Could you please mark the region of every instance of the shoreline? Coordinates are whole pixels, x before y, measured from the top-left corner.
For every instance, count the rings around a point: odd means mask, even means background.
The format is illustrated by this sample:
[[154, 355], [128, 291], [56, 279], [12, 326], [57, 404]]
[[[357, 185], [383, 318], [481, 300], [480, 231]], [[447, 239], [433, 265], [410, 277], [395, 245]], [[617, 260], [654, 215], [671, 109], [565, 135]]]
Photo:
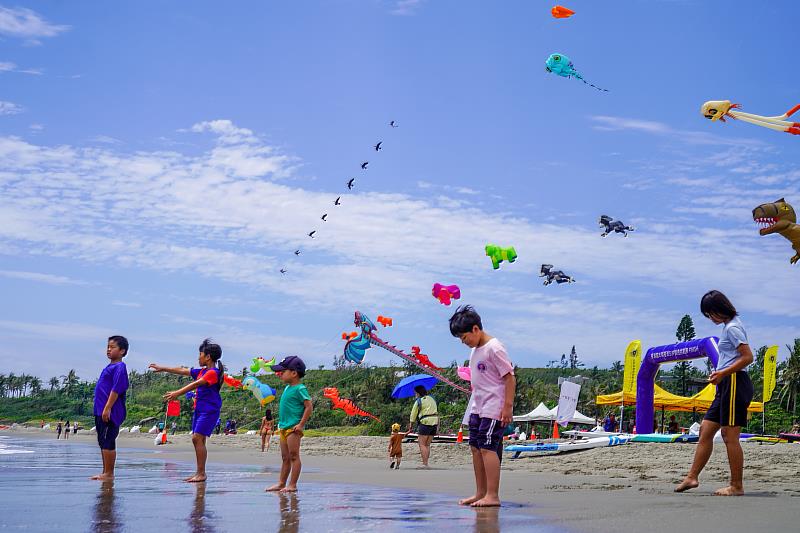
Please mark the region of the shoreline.
[[[527, 456], [514, 460], [504, 456], [500, 493], [502, 500], [517, 511], [534, 513], [542, 519], [542, 525], [554, 525], [573, 531], [602, 532], [645, 527], [654, 532], [673, 532], [677, 524], [702, 524], [705, 531], [775, 530], [796, 528], [796, 510], [800, 496], [800, 444], [767, 445], [749, 444], [745, 447], [745, 496], [732, 498], [710, 497], [712, 492], [727, 483], [727, 460], [723, 444], [716, 446], [699, 488], [684, 494], [673, 494], [672, 489], [689, 466], [695, 448], [690, 444], [638, 444], [588, 450], [571, 454]], [[389, 470], [386, 455], [387, 437], [314, 437], [303, 439], [301, 453], [304, 469], [300, 481], [320, 483], [344, 483], [369, 486], [419, 490], [454, 495], [453, 506], [475, 486], [468, 446], [445, 443], [432, 445], [431, 469], [418, 469], [418, 448], [413, 444], [405, 444], [401, 470]], [[265, 474], [264, 488], [276, 477], [280, 462], [277, 439], [273, 440], [269, 453], [260, 453], [260, 438], [256, 435], [218, 435], [209, 440], [209, 463], [262, 467]], [[188, 433], [171, 436], [173, 443], [161, 448], [153, 445], [153, 434], [120, 434], [117, 447], [137, 458], [194, 463], [194, 454]], [[25, 438], [55, 438], [54, 434], [36, 429], [18, 429], [0, 434]], [[71, 435], [66, 443], [97, 444], [94, 433]]]

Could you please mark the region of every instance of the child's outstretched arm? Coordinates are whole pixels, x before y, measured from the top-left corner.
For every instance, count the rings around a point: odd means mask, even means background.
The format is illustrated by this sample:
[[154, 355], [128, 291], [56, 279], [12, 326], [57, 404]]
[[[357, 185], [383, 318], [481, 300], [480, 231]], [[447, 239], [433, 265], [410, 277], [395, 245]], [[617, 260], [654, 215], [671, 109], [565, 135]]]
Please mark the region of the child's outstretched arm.
[[154, 363], [150, 363], [148, 368], [153, 370], [155, 372], [165, 372], [178, 375], [190, 376], [190, 369], [185, 367], [167, 367]]
[[179, 397], [187, 392], [197, 389], [198, 387], [208, 385], [208, 383], [205, 379], [201, 378], [185, 386], [178, 390], [165, 393], [163, 397], [167, 401], [172, 401]]
[[509, 373], [502, 377], [505, 387], [505, 398], [503, 407], [501, 413], [501, 422], [504, 426], [510, 424], [513, 420], [513, 403], [515, 395], [516, 385], [516, 380], [514, 374], [509, 372]]
[[304, 427], [311, 415], [313, 411], [313, 404], [311, 400], [304, 400], [304, 410], [303, 415], [300, 421], [294, 428], [295, 431], [303, 431]]

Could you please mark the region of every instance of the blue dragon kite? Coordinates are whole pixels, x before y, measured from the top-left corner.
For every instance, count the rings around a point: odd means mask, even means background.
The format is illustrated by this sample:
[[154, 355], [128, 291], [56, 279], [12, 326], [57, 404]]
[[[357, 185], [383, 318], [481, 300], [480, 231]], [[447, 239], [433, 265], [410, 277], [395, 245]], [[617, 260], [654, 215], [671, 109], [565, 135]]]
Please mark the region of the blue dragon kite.
[[588, 82], [576, 71], [572, 62], [566, 55], [555, 53], [549, 56], [545, 63], [546, 71], [556, 74], [560, 76], [569, 78], [574, 77], [584, 82], [584, 83], [601, 91], [608, 92], [608, 90], [596, 86]]

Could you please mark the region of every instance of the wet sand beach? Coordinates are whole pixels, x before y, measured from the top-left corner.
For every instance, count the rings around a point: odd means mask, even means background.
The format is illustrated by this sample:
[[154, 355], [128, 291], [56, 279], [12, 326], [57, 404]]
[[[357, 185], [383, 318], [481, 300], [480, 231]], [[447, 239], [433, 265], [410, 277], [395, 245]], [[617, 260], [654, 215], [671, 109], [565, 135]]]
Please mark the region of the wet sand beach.
[[[800, 492], [800, 444], [744, 444], [746, 497], [724, 498], [711, 496], [714, 490], [726, 485], [728, 473], [724, 445], [718, 444], [702, 478], [700, 487], [685, 494], [675, 494], [671, 491], [688, 468], [695, 449], [691, 444], [634, 443], [630, 445], [557, 455], [527, 455], [518, 459], [504, 458], [501, 491], [504, 502], [521, 505], [522, 511], [531, 513], [538, 528], [554, 526], [562, 530], [595, 532], [616, 531], [620, 529], [646, 529], [652, 532], [673, 531], [678, 527], [698, 527], [705, 531], [796, 530]], [[303, 439], [302, 454], [305, 469], [300, 484], [328, 484], [343, 483], [428, 492], [466, 497], [474, 485], [469, 452], [466, 444], [434, 444], [430, 469], [420, 469], [418, 449], [415, 443], [404, 444], [404, 458], [400, 471], [389, 470], [386, 455], [388, 437], [319, 437]], [[209, 447], [209, 463], [252, 466], [274, 473], [263, 477], [264, 487], [275, 478], [280, 459], [276, 440], [267, 453], [260, 453], [260, 439], [256, 434], [212, 437]], [[120, 434], [121, 455], [191, 462], [194, 458], [189, 436], [185, 434], [170, 437], [174, 443], [153, 451], [152, 436], [144, 434]], [[27, 430], [3, 434], [55, 439], [54, 435]], [[94, 443], [94, 434], [85, 433], [63, 444]]]

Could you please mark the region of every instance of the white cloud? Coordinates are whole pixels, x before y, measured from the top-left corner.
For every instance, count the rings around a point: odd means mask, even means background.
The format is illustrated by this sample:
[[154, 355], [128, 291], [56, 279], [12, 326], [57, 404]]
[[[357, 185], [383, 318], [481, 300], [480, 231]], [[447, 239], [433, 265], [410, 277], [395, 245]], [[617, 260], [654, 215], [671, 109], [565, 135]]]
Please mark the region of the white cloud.
[[141, 308], [142, 304], [135, 302], [130, 302], [118, 300], [114, 300], [116, 301], [112, 301], [112, 305], [122, 307], [137, 308]]
[[30, 9], [20, 7], [14, 8], [8, 8], [0, 6], [0, 35], [25, 39], [28, 44], [40, 44], [38, 38], [53, 37], [70, 29], [70, 26], [52, 24], [44, 19], [41, 15]]
[[0, 116], [5, 115], [12, 115], [22, 113], [24, 110], [24, 108], [14, 103], [6, 101], [0, 101]]
[[597, 124], [593, 128], [600, 131], [630, 131], [641, 132], [670, 138], [691, 145], [713, 145], [744, 146], [755, 147], [764, 145], [760, 140], [723, 137], [700, 131], [677, 130], [664, 123], [639, 119], [600, 115], [588, 117]]
[[[574, 225], [561, 220], [548, 223], [512, 215], [493, 206], [484, 208], [427, 191], [422, 197], [390, 193], [308, 190], [296, 173], [298, 158], [269, 145], [251, 131], [224, 120], [199, 123], [190, 130], [215, 136], [208, 150], [125, 152], [116, 146], [86, 147], [37, 145], [14, 137], [0, 137], [0, 248], [27, 257], [59, 257], [78, 262], [210, 278], [252, 287], [289, 310], [379, 307], [381, 301], [413, 315], [426, 313], [431, 282], [458, 282], [466, 300], [492, 310], [504, 319], [495, 329], [521, 350], [561, 354], [565, 337], [591, 348], [596, 361], [622, 350], [630, 335], [671, 339], [676, 320], [712, 285], [732, 295], [741, 311], [781, 319], [800, 316], [797, 272], [788, 265], [789, 247], [780, 238], [760, 238], [755, 230], [715, 225], [710, 213], [749, 218], [748, 191], [731, 187], [712, 195], [689, 197], [677, 208], [704, 210], [701, 217], [688, 210], [683, 219], [637, 221], [638, 231], [627, 239], [602, 239], [577, 218]], [[232, 317], [167, 317], [179, 328], [230, 332], [229, 342], [254, 351], [265, 338], [224, 326]], [[493, 272], [482, 248], [488, 242], [515, 246], [520, 259]], [[579, 278], [575, 285], [542, 287], [537, 275], [540, 263], [550, 263]], [[344, 206], [332, 208], [332, 199], [347, 193]], [[312, 351], [316, 340], [297, 341]], [[322, 211], [330, 213], [328, 223], [318, 220]], [[319, 231], [312, 241], [305, 234], [312, 229]], [[290, 273], [282, 277], [277, 269], [286, 266]], [[619, 305], [601, 304], [606, 300], [626, 302]], [[298, 258], [291, 253], [298, 247], [304, 252]], [[294, 174], [291, 185], [280, 178]]]
[[64, 276], [23, 271], [0, 270], [0, 277], [51, 284], [58, 285], [88, 285], [88, 282], [77, 280]]
[[390, 12], [392, 15], [407, 16], [415, 14], [416, 10], [421, 4], [423, 0], [395, 0], [393, 8]]

